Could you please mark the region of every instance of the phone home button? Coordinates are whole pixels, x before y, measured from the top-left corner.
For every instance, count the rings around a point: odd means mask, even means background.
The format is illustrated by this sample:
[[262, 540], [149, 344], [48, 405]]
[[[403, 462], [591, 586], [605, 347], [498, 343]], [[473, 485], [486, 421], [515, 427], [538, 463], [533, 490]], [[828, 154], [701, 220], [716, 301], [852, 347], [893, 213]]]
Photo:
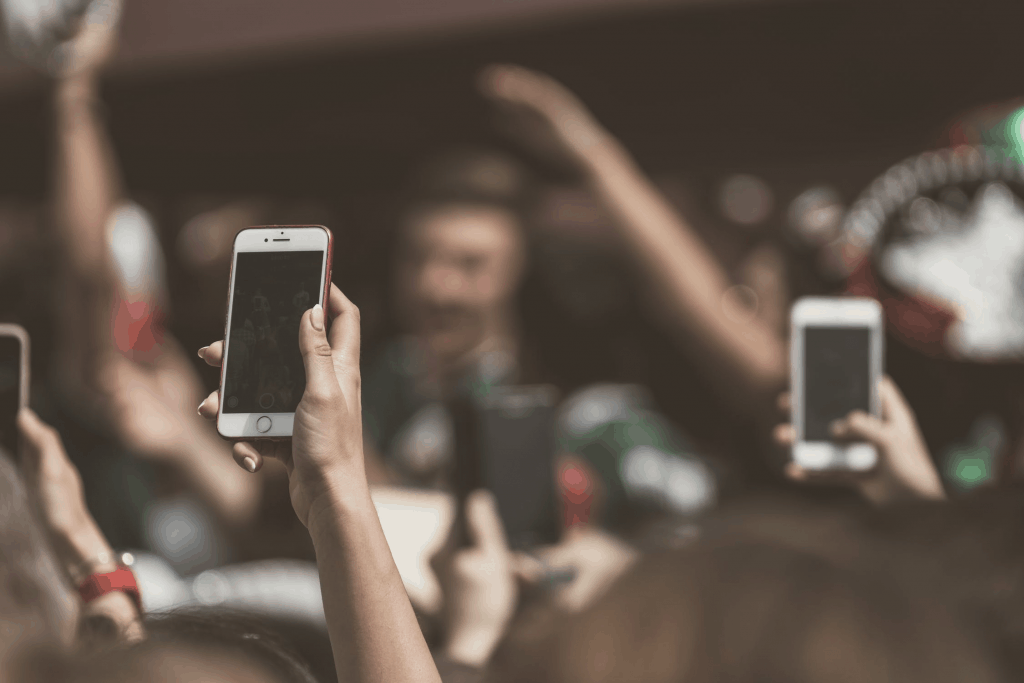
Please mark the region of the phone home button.
[[271, 428], [272, 424], [272, 420], [266, 416], [262, 416], [257, 420], [256, 424], [256, 428], [259, 433], [264, 433], [268, 432]]

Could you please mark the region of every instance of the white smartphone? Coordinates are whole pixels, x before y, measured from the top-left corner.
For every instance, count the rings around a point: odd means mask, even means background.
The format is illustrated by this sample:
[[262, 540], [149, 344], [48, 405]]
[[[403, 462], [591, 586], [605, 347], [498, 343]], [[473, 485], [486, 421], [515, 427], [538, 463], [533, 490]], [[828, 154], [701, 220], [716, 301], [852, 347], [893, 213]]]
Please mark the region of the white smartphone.
[[16, 421], [18, 410], [28, 405], [29, 379], [29, 338], [27, 333], [22, 327], [12, 324], [0, 324], [0, 449], [13, 459], [18, 459], [18, 435]]
[[875, 299], [808, 297], [799, 300], [793, 307], [791, 317], [791, 377], [792, 421], [796, 434], [792, 455], [794, 462], [806, 470], [840, 470], [865, 471], [875, 467], [878, 455], [873, 445], [860, 442], [837, 442], [832, 439], [830, 428], [833, 421], [846, 417], [854, 409], [880, 416], [879, 382], [883, 372], [883, 323], [881, 306]]
[[322, 226], [258, 226], [239, 231], [234, 243], [224, 339], [225, 348], [221, 370], [220, 406], [217, 423], [218, 431], [223, 437], [233, 439], [266, 438], [286, 438], [292, 435], [294, 414], [305, 388], [305, 371], [298, 345], [299, 326], [303, 313], [318, 303], [324, 305], [329, 295], [333, 240], [330, 231]]

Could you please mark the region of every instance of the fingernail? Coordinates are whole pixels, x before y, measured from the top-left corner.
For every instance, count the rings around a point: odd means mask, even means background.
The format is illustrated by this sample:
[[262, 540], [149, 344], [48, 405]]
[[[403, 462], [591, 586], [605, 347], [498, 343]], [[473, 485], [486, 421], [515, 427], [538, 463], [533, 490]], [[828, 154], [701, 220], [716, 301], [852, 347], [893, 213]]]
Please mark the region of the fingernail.
[[311, 314], [311, 323], [314, 329], [318, 330], [323, 330], [323, 310], [321, 304], [316, 304], [313, 308]]
[[205, 404], [207, 399], [204, 399], [199, 405], [197, 409], [197, 413], [201, 416], [202, 416], [202, 409]]
[[206, 350], [210, 347], [204, 346], [198, 350], [198, 355], [200, 358], [205, 360], [205, 354]]
[[256, 469], [256, 463], [251, 457], [247, 456], [243, 459], [244, 467], [251, 473], [255, 473]]

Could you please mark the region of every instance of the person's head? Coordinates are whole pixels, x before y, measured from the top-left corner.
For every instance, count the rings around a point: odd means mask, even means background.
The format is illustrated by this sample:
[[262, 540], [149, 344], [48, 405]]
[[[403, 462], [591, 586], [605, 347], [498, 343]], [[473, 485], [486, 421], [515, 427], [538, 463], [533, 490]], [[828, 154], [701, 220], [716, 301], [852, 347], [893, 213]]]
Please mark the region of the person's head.
[[316, 679], [302, 661], [276, 634], [258, 624], [252, 617], [223, 611], [196, 610], [150, 615], [146, 618], [146, 639], [133, 643], [113, 643], [107, 647], [84, 649], [71, 653], [55, 653], [40, 649], [16, 663], [15, 671], [28, 683], [59, 680], [68, 683], [190, 683], [197, 681], [212, 683], [316, 683]]
[[566, 683], [629, 680], [641, 683], [750, 683], [780, 681], [791, 683], [873, 683], [878, 681], [989, 682], [1004, 680], [982, 644], [945, 609], [912, 596], [888, 577], [846, 570], [817, 555], [750, 541], [696, 547], [645, 558], [590, 608], [568, 619], [554, 621], [517, 642], [513, 637], [495, 657], [495, 678], [501, 681], [526, 680]]
[[496, 154], [464, 153], [443, 159], [426, 169], [402, 220], [396, 272], [396, 290], [400, 315], [409, 331], [423, 338], [438, 355], [454, 358], [475, 348], [491, 335], [504, 332], [510, 326], [514, 300], [525, 268], [527, 247], [522, 215], [525, 181], [522, 171], [514, 163]]
[[19, 650], [40, 642], [54, 641], [66, 646], [74, 639], [77, 629], [79, 602], [64, 579], [51, 550], [33, 515], [25, 487], [13, 462], [0, 449], [0, 663], [5, 662]]
[[20, 683], [49, 683], [56, 680], [65, 683], [217, 683], [292, 683], [293, 679], [278, 676], [259, 662], [246, 659], [242, 654], [211, 645], [145, 640], [130, 648], [115, 647], [98, 651], [73, 654], [41, 650], [17, 663], [14, 671]]

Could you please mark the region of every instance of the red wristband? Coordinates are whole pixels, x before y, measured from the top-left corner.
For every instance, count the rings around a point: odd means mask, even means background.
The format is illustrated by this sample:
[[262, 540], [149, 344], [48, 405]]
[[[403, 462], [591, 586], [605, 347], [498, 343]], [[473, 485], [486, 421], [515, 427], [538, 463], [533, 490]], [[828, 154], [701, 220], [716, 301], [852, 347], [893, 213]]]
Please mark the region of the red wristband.
[[130, 568], [122, 565], [113, 571], [105, 573], [98, 573], [88, 576], [79, 586], [78, 590], [83, 603], [88, 603], [102, 596], [115, 591], [125, 592], [133, 601], [140, 615], [143, 613], [139, 588], [134, 574]]

